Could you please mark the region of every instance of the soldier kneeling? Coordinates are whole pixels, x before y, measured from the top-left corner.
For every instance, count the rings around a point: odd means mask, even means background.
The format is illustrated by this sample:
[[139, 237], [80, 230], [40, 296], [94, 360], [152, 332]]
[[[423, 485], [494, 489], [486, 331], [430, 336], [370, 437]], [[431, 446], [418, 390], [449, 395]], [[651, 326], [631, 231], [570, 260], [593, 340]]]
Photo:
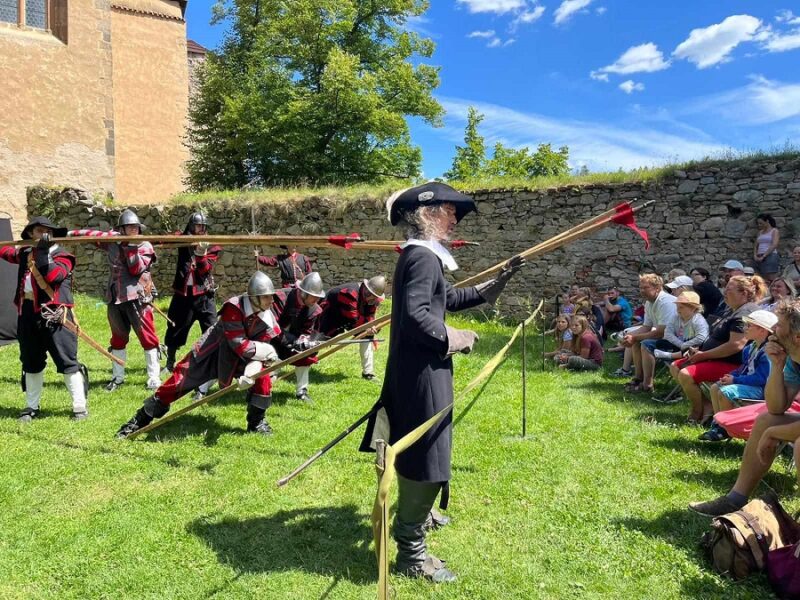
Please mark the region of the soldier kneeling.
[[172, 374], [143, 405], [132, 418], [119, 429], [117, 437], [124, 438], [166, 414], [172, 402], [198, 388], [209, 380], [217, 378], [221, 387], [228, 387], [236, 376], [240, 389], [247, 389], [247, 431], [267, 435], [273, 431], [263, 417], [271, 402], [271, 380], [269, 376], [252, 379], [266, 365], [278, 359], [276, 351], [271, 342], [282, 333], [271, 309], [275, 290], [270, 277], [259, 271], [250, 278], [246, 294], [228, 299], [220, 309], [218, 322], [205, 332], [192, 348], [191, 352], [176, 365]]

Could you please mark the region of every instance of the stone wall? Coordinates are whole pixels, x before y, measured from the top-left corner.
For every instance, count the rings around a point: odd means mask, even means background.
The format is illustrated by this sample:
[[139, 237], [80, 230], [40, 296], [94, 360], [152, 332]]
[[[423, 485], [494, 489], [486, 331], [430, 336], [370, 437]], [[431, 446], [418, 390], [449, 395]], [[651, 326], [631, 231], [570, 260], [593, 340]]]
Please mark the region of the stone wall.
[[[616, 225], [539, 258], [513, 279], [499, 307], [502, 314], [522, 315], [528, 306], [573, 282], [604, 288], [617, 282], [629, 296], [637, 296], [637, 273], [648, 271], [665, 272], [673, 267], [704, 266], [713, 272], [729, 257], [749, 262], [756, 233], [755, 217], [760, 211], [773, 214], [782, 234], [781, 253], [785, 262], [800, 231], [800, 159], [755, 161], [747, 163], [715, 163], [675, 173], [660, 181], [606, 185], [572, 186], [542, 190], [478, 190], [473, 193], [480, 211], [465, 218], [457, 229], [458, 237], [481, 242], [480, 248], [464, 248], [453, 252], [463, 271], [455, 273], [455, 281], [477, 272], [626, 200], [656, 201], [636, 218], [650, 234], [651, 248], [645, 252], [643, 242], [629, 230]], [[358, 232], [370, 239], [397, 239], [400, 234], [387, 224], [381, 199], [365, 198], [346, 205], [316, 196], [287, 202], [250, 206], [228, 202], [212, 202], [204, 206], [216, 233], [240, 234], [252, 230], [251, 210], [260, 231], [265, 234], [313, 234]], [[324, 247], [308, 251], [328, 286], [381, 273], [391, 276], [397, 255], [392, 252], [358, 251]], [[41, 205], [69, 226], [109, 228], [123, 207], [104, 207], [72, 193], [38, 192], [29, 195], [33, 213]], [[226, 251], [216, 272], [223, 296], [241, 291], [255, 264], [251, 248], [237, 248]], [[154, 233], [181, 230], [194, 207], [186, 205], [139, 207], [141, 217]], [[107, 275], [104, 255], [85, 246], [79, 250], [78, 287], [85, 292], [99, 293]], [[157, 285], [167, 294], [173, 273], [175, 250], [162, 250], [156, 273]]]

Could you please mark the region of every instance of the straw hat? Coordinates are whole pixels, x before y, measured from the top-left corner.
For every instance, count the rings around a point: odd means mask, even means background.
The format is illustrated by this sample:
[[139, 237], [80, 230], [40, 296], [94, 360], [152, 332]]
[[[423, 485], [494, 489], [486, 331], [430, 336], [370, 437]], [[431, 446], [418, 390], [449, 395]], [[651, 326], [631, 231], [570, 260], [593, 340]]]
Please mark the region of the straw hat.
[[676, 298], [675, 303], [685, 304], [690, 305], [696, 308], [700, 308], [701, 304], [699, 295], [695, 292], [691, 291], [684, 291]]

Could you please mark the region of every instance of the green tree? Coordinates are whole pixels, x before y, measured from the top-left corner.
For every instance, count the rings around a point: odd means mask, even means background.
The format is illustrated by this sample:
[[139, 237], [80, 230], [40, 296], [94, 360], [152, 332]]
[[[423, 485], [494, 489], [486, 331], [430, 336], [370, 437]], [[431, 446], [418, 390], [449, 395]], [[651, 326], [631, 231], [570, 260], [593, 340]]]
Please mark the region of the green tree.
[[569, 173], [569, 150], [567, 146], [560, 147], [556, 152], [549, 143], [538, 145], [536, 152], [531, 153], [528, 147], [517, 149], [508, 147], [499, 142], [495, 144], [492, 157], [487, 160], [484, 138], [478, 133], [478, 127], [485, 117], [473, 107], [469, 107], [467, 124], [464, 137], [465, 145], [456, 147], [456, 153], [450, 170], [443, 175], [450, 180], [466, 180], [484, 177], [503, 177], [526, 178], [563, 175]]
[[481, 175], [485, 167], [486, 157], [485, 140], [478, 132], [478, 127], [485, 117], [470, 105], [468, 109], [468, 117], [464, 140], [464, 146], [456, 146], [456, 153], [450, 170], [443, 175], [450, 180], [465, 180], [475, 178]]
[[193, 155], [188, 164], [188, 182], [191, 188], [238, 187], [255, 180], [266, 185], [299, 183], [344, 183], [380, 180], [387, 177], [409, 178], [420, 174], [421, 149], [411, 144], [406, 116], [418, 117], [433, 125], [440, 125], [443, 109], [431, 94], [439, 83], [438, 68], [418, 62], [433, 55], [433, 42], [405, 29], [407, 18], [420, 15], [428, 8], [426, 0], [248, 0], [223, 0], [214, 7], [215, 22], [228, 21], [230, 28], [218, 51], [210, 54], [201, 78], [199, 95], [190, 111], [191, 124], [187, 141]]

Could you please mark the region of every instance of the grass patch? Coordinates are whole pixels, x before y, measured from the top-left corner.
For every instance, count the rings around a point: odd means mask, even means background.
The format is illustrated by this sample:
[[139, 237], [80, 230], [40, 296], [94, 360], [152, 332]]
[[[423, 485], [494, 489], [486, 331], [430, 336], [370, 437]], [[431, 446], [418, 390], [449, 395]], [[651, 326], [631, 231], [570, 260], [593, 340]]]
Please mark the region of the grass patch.
[[[374, 598], [376, 569], [368, 519], [376, 487], [371, 456], [357, 453], [359, 434], [354, 434], [284, 489], [274, 483], [371, 407], [381, 388], [361, 379], [356, 348], [345, 349], [311, 371], [313, 406], [296, 402], [291, 384], [278, 382], [268, 417], [276, 433], [271, 439], [244, 434], [244, 396], [238, 393], [167, 424], [153, 436], [131, 442], [112, 439], [117, 427], [135, 411], [147, 395], [142, 351], [131, 343], [128, 381], [111, 395], [101, 389], [111, 370], [107, 361], [82, 345], [81, 356], [92, 370], [91, 417], [83, 423], [71, 423], [69, 398], [51, 364], [47, 371], [42, 418], [27, 427], [15, 422], [23, 403], [15, 344], [0, 348], [0, 451], [0, 598]], [[621, 391], [621, 382], [603, 374], [617, 366], [615, 359], [600, 373], [572, 374], [542, 366], [536, 357], [541, 339], [528, 337], [528, 439], [521, 440], [520, 355], [519, 346], [477, 396], [456, 409], [451, 509], [452, 525], [429, 536], [431, 551], [445, 558], [461, 578], [454, 585], [438, 587], [397, 577], [391, 579], [399, 598], [769, 598], [762, 576], [737, 585], [714, 575], [696, 543], [709, 521], [685, 510], [688, 501], [716, 497], [732, 484], [741, 454], [741, 443], [706, 446], [696, 441], [698, 430], [683, 426], [687, 405], [663, 406]], [[481, 337], [473, 355], [456, 357], [456, 390], [461, 389], [506, 342], [512, 329], [499, 323], [454, 317], [452, 325], [477, 329]], [[108, 335], [104, 312], [94, 298], [80, 297], [78, 310], [83, 327], [102, 343]], [[766, 479], [794, 509], [800, 508], [788, 462], [781, 458]], [[375, 355], [381, 373], [387, 350], [384, 344]]]

